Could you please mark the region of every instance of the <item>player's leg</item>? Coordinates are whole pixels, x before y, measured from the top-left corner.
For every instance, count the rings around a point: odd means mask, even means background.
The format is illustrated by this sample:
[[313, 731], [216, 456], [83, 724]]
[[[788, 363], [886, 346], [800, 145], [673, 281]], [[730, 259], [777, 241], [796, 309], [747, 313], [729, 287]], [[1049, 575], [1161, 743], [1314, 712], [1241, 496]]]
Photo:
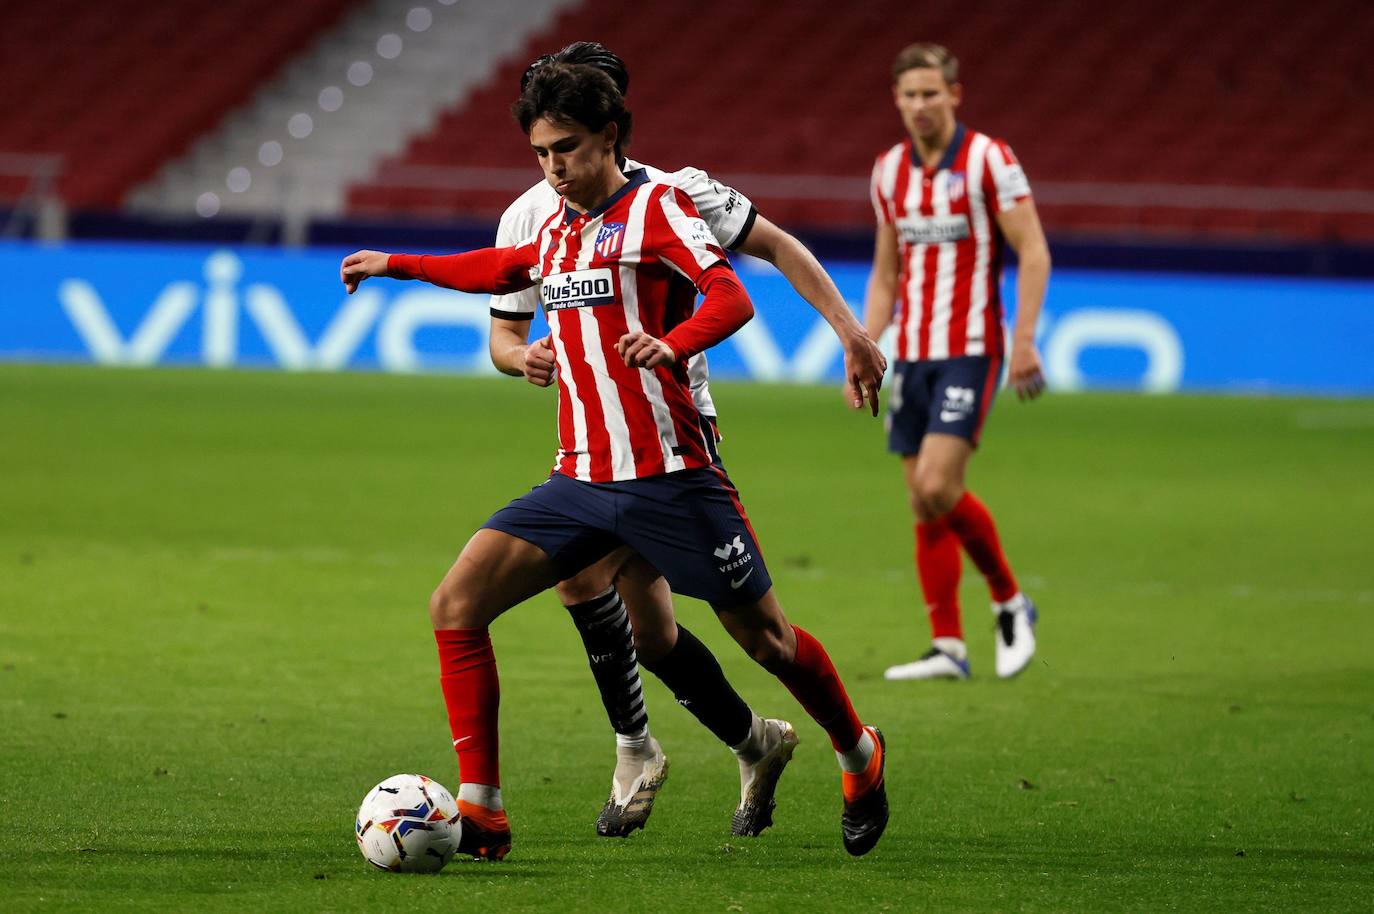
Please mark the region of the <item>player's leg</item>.
[[713, 466], [625, 484], [618, 529], [625, 541], [664, 575], [675, 592], [703, 599], [712, 605], [725, 627], [750, 656], [775, 675], [829, 734], [844, 771], [845, 800], [844, 831], [846, 848], [853, 854], [867, 853], [881, 834], [887, 818], [881, 738], [874, 729], [863, 727], [823, 646], [809, 634], [790, 625], [772, 592], [772, 581], [748, 517], [733, 485], [721, 467]]
[[460, 851], [482, 858], [501, 859], [510, 851], [511, 835], [500, 792], [499, 748], [499, 679], [488, 627], [500, 613], [551, 586], [557, 578], [556, 568], [545, 552], [531, 543], [500, 531], [482, 528], [470, 540], [431, 597], [430, 612], [440, 659], [440, 678], [455, 751], [458, 756], [461, 781], [457, 797], [463, 824]]
[[885, 785], [885, 743], [878, 729], [861, 724], [845, 688], [822, 643], [804, 630], [789, 623], [771, 585], [761, 597], [743, 604], [712, 604], [725, 628], [755, 661], [774, 674], [829, 736], [841, 769], [844, 806], [842, 829], [844, 844], [849, 853], [862, 856], [876, 844], [886, 827], [888, 815]]
[[431, 598], [430, 613], [439, 649], [442, 686], [460, 769], [459, 808], [464, 820], [458, 851], [489, 859], [501, 859], [510, 849], [510, 831], [500, 792], [498, 740], [499, 680], [487, 626], [503, 611], [571, 576], [611, 552], [620, 543], [607, 531], [609, 510], [605, 500], [566, 477], [556, 475], [494, 514], [467, 544]]
[[647, 823], [658, 790], [666, 780], [669, 765], [660, 745], [650, 732], [631, 621], [620, 590], [635, 587], [633, 582], [616, 585], [616, 575], [632, 553], [623, 546], [572, 577], [558, 584], [556, 590], [579, 632], [609, 720], [616, 735], [616, 762], [610, 794], [596, 821], [597, 832], [604, 837], [624, 837]]
[[756, 836], [772, 824], [775, 788], [798, 743], [794, 729], [785, 721], [760, 718], [736, 692], [708, 647], [674, 617], [669, 586], [658, 570], [636, 555], [623, 566], [616, 581], [630, 610], [641, 663], [673, 692], [675, 699], [736, 754], [741, 773], [741, 799], [732, 819], [732, 835]]
[[962, 564], [957, 539], [947, 525], [935, 517], [926, 515], [916, 484], [919, 460], [934, 407], [932, 402], [937, 378], [931, 362], [898, 361], [895, 366], [887, 419], [887, 450], [902, 457], [903, 472], [914, 517], [914, 561], [932, 632], [933, 647], [915, 661], [890, 667], [885, 672], [886, 679], [962, 678], [968, 675], [966, 653], [963, 648], [958, 592]]
[[962, 570], [962, 559], [958, 537], [945, 519], [941, 500], [951, 486], [963, 486], [963, 466], [961, 450], [968, 447], [964, 440], [947, 434], [924, 434], [917, 454], [903, 457], [903, 472], [915, 521], [915, 561], [922, 593], [925, 599], [932, 638], [931, 648], [917, 660], [886, 669], [885, 678], [892, 680], [912, 680], [968, 677], [969, 673], [958, 595]]
[[1034, 628], [1036, 609], [1020, 591], [1000, 543], [995, 522], [985, 505], [965, 486], [966, 473], [997, 390], [1001, 359], [968, 356], [938, 362], [936, 394], [938, 409], [932, 409], [928, 430], [918, 459], [912, 489], [925, 515], [948, 527], [988, 583], [997, 622], [997, 673], [1004, 678], [1015, 675], [1028, 664], [1035, 651]]

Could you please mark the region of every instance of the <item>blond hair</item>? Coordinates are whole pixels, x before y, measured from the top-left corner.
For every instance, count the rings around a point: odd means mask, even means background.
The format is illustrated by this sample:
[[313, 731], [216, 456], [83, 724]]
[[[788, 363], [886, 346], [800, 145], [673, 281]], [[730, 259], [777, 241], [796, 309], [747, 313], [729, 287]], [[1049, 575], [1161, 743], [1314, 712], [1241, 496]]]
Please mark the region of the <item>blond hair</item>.
[[958, 81], [959, 62], [943, 45], [922, 42], [909, 45], [899, 52], [892, 66], [892, 76], [894, 84], [906, 70], [921, 68], [939, 69], [947, 85], [953, 85]]

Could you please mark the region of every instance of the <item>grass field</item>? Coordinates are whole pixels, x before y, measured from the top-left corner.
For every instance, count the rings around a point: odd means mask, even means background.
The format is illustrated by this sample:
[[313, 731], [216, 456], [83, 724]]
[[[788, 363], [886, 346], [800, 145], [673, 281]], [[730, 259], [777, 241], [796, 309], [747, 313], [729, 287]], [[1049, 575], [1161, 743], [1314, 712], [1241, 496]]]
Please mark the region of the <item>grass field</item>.
[[1042, 608], [1041, 654], [1019, 681], [995, 680], [986, 592], [970, 566], [963, 593], [975, 678], [963, 684], [887, 684], [880, 671], [919, 652], [925, 630], [911, 570], [911, 531], [897, 466], [882, 450], [881, 423], [845, 411], [833, 390], [718, 384], [727, 464], [745, 497], [789, 615], [825, 641], [863, 716], [888, 734], [892, 825], [869, 857], [850, 860], [840, 847], [838, 775], [826, 740], [781, 687], [734, 648], [704, 605], [683, 599], [679, 616], [711, 645], [741, 692], [761, 712], [795, 720], [803, 742], [781, 785], [776, 827], [752, 842], [727, 836], [738, 787], [734, 760], [653, 681], [646, 680], [653, 725], [674, 765], [648, 829], [623, 842], [596, 838], [592, 826], [608, 785], [614, 747], [573, 629], [550, 594], [510, 612], [493, 629], [502, 674], [505, 789], [516, 849], [505, 865], [457, 862], [436, 878], [385, 876], [363, 864], [350, 832], [364, 790], [395, 771], [422, 771], [457, 789], [425, 608], [428, 594], [467, 537], [492, 511], [545, 475], [553, 452], [553, 395], [510, 380], [0, 367], [0, 888], [3, 911], [807, 911], [1370, 911], [1374, 901], [1374, 402], [1062, 395], [1025, 407], [1005, 398], [994, 413], [971, 483], [996, 513], [1013, 565]]

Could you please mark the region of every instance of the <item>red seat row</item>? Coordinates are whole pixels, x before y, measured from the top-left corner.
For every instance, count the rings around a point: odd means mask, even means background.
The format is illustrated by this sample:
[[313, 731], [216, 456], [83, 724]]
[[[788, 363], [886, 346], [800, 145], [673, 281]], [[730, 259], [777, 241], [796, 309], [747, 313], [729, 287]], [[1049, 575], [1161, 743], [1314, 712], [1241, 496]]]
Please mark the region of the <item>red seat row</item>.
[[[757, 0], [663, 0], [637, 7], [634, 17], [608, 16], [593, 3], [569, 11], [398, 157], [378, 169], [383, 184], [408, 165], [528, 166], [532, 182], [538, 170], [507, 111], [524, 65], [531, 58], [578, 39], [597, 38], [626, 58], [632, 75], [629, 99], [636, 121], [632, 155], [665, 167], [697, 164], [751, 192], [746, 180], [755, 175], [856, 179], [866, 177], [874, 155], [902, 136], [890, 99], [888, 66], [899, 48], [914, 40], [939, 40], [962, 58], [966, 122], [1009, 140], [1034, 181], [1374, 190], [1374, 60], [1374, 19], [1359, 0], [1336, 0], [1307, 6], [1299, 17], [1280, 0], [1204, 0], [1182, 7], [1128, 0], [1090, 11], [1075, 0], [1014, 0], [979, 6], [956, 0], [871, 0], [839, 9], [829, 0], [797, 0], [781, 6]], [[1368, 213], [1320, 213], [1119, 207], [1107, 200], [1098, 206], [1044, 204], [1046, 225], [1057, 231], [1135, 230], [1249, 236], [1368, 238]], [[407, 194], [392, 188], [359, 186], [348, 198], [355, 212], [408, 211], [417, 204], [427, 215], [495, 217], [511, 194], [455, 189]], [[872, 218], [866, 199], [775, 199], [752, 193], [776, 220], [832, 228], [862, 227]]]
[[[219, 0], [213, 3], [189, 3], [184, 0], [105, 0], [97, 5], [82, 0], [9, 0], [4, 10], [5, 52], [0, 58], [0, 85], [5, 85], [8, 110], [0, 122], [0, 152], [61, 155], [64, 165], [58, 190], [69, 206], [76, 208], [115, 208], [135, 185], [153, 175], [161, 164], [183, 153], [196, 137], [214, 127], [228, 111], [248, 100], [262, 82], [271, 77], [360, 0]], [[0, 200], [12, 198], [26, 182], [14, 176], [0, 176]]]

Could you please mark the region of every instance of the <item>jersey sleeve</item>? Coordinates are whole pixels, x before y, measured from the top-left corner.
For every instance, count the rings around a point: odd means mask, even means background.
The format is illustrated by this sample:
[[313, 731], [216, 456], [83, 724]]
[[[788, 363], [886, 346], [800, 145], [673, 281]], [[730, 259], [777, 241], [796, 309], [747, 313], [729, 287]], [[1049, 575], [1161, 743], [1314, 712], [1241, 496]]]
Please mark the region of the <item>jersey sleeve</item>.
[[654, 192], [654, 198], [650, 203], [650, 237], [646, 239], [654, 255], [670, 268], [698, 286], [703, 272], [717, 264], [730, 265], [724, 251], [688, 196], [682, 189], [672, 186], [664, 186]]
[[519, 247], [489, 248], [449, 255], [422, 255], [395, 253], [389, 255], [387, 261], [387, 275], [393, 278], [422, 280], [441, 287], [467, 292], [509, 293], [528, 288], [536, 282], [537, 251], [532, 241]]
[[1008, 145], [1003, 140], [994, 140], [987, 147], [984, 176], [984, 193], [994, 214], [1004, 212], [1013, 208], [1021, 201], [1031, 196], [1030, 186], [1021, 165]]
[[701, 169], [689, 167], [663, 177], [663, 181], [683, 191], [691, 201], [722, 249], [733, 250], [745, 241], [758, 215], [754, 204], [738, 190], [713, 179]]
[[[536, 285], [517, 292], [492, 296], [490, 302], [490, 313], [493, 318], [516, 321], [533, 319], [537, 311], [539, 302], [539, 290]], [[527, 209], [517, 201], [503, 213], [497, 231], [495, 246], [499, 248], [517, 246], [530, 241], [535, 229]]]

